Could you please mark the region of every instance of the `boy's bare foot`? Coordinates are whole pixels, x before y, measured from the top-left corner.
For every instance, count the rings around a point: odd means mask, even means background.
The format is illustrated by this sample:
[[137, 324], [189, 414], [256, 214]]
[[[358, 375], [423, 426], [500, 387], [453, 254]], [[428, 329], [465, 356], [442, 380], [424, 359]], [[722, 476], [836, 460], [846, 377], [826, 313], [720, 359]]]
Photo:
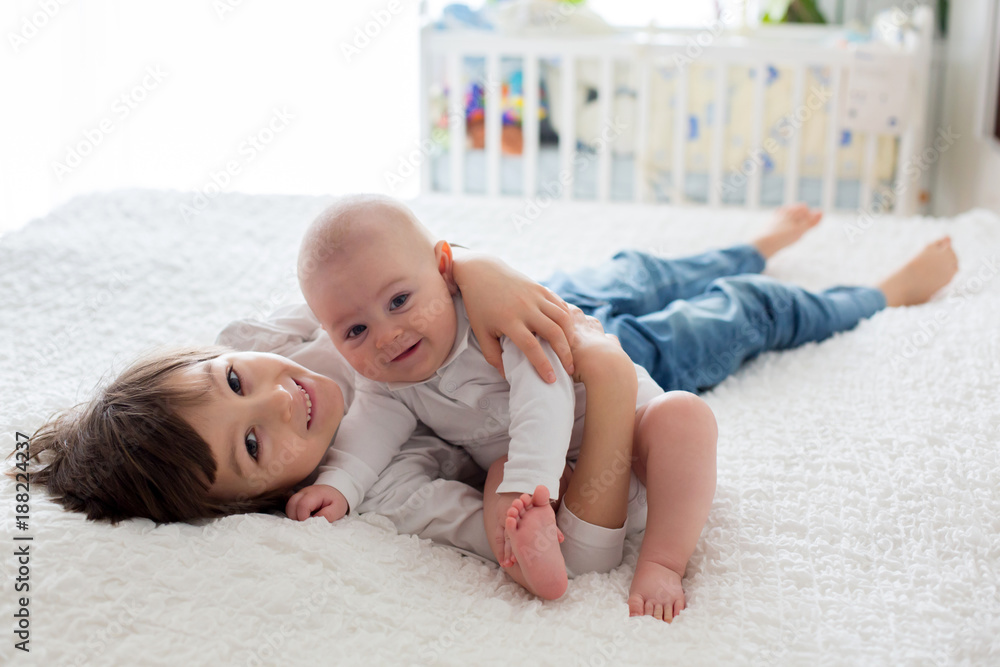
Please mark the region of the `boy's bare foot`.
[[951, 245], [950, 237], [945, 236], [927, 245], [920, 253], [877, 286], [884, 293], [888, 307], [917, 305], [927, 302], [934, 294], [951, 280], [958, 270], [958, 259]]
[[629, 615], [634, 616], [648, 615], [660, 620], [670, 622], [687, 606], [681, 581], [683, 575], [651, 559], [643, 559], [641, 553], [631, 585], [628, 599]]
[[568, 586], [568, 578], [560, 544], [564, 538], [556, 523], [555, 513], [549, 502], [548, 488], [540, 484], [532, 495], [524, 494], [513, 502], [507, 513], [505, 532], [512, 553], [511, 564], [516, 563], [523, 575], [525, 588], [542, 599], [553, 600], [563, 596]]
[[823, 211], [817, 210], [813, 211], [803, 202], [779, 208], [776, 212], [775, 220], [770, 230], [753, 241], [753, 244], [766, 259], [771, 257], [780, 250], [799, 240], [804, 233], [818, 224], [823, 215]]

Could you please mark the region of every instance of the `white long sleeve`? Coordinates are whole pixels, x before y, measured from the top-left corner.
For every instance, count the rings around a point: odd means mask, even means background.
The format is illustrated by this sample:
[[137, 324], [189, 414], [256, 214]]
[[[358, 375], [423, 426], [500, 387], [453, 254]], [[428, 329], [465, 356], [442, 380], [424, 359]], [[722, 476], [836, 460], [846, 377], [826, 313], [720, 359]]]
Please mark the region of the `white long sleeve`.
[[542, 484], [548, 487], [551, 497], [558, 497], [560, 479], [563, 472], [573, 431], [575, 415], [575, 395], [574, 382], [563, 370], [560, 361], [548, 344], [541, 345], [556, 371], [557, 381], [550, 385], [541, 379], [528, 359], [513, 343], [504, 337], [502, 341], [504, 367], [510, 386], [510, 444], [502, 482], [497, 492], [533, 493], [536, 486]]
[[315, 484], [324, 484], [336, 488], [345, 496], [351, 509], [356, 508], [402, 446], [410, 437], [417, 425], [417, 420], [406, 406], [374, 387], [358, 387], [353, 404], [341, 423], [333, 444], [324, 455]]

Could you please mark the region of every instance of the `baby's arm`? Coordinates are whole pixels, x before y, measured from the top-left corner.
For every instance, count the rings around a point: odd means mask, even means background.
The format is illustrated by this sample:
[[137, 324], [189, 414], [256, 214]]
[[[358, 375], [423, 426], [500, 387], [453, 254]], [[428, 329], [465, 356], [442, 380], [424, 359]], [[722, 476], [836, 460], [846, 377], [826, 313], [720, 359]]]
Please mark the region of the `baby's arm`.
[[337, 431], [336, 438], [321, 463], [315, 483], [295, 493], [286, 504], [286, 513], [291, 519], [304, 520], [314, 515], [323, 516], [333, 523], [359, 505], [368, 491], [416, 428], [416, 419], [406, 406], [374, 387], [358, 390], [354, 403]]
[[567, 373], [573, 374], [573, 360], [568, 339], [573, 327], [567, 304], [550, 290], [514, 270], [497, 258], [459, 248], [454, 251], [453, 277], [461, 292], [472, 329], [481, 347], [486, 360], [506, 377], [499, 338], [505, 336], [521, 349], [541, 378], [550, 383], [557, 381], [553, 363], [546, 355], [535, 335], [549, 342]]

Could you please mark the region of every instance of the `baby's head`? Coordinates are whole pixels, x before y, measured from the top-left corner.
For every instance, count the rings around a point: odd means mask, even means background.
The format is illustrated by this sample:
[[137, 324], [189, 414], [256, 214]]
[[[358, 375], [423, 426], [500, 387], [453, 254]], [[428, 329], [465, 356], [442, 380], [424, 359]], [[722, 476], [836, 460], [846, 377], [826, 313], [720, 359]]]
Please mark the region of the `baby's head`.
[[453, 296], [457, 291], [452, 272], [452, 252], [446, 241], [436, 241], [406, 206], [391, 198], [375, 195], [358, 195], [342, 198], [321, 213], [306, 232], [299, 255], [298, 274], [305, 299], [340, 352], [361, 375], [380, 382], [418, 382], [432, 376], [448, 357], [455, 341], [457, 323]]
[[308, 477], [321, 460], [343, 416], [343, 394], [333, 380], [312, 373], [284, 357], [213, 347], [173, 349], [140, 359], [99, 392], [92, 401], [49, 422], [31, 438], [31, 455], [45, 466], [31, 472], [31, 481], [47, 486], [51, 495], [67, 509], [86, 513], [89, 519], [118, 521], [136, 516], [167, 522], [283, 508], [295, 485]]

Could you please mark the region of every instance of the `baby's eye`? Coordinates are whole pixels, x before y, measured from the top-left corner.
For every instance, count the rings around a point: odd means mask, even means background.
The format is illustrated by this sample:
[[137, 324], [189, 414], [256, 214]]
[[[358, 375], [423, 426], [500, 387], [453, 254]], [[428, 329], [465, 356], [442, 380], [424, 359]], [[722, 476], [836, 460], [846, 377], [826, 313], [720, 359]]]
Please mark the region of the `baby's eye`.
[[392, 299], [390, 303], [390, 310], [396, 309], [404, 305], [408, 298], [409, 294], [400, 294]]
[[235, 371], [233, 367], [229, 367], [227, 374], [227, 383], [234, 393], [240, 394], [242, 390], [241, 382], [238, 375]]
[[245, 440], [245, 444], [248, 454], [255, 460], [257, 460], [258, 454], [258, 445], [257, 438], [254, 432], [252, 431], [247, 434]]
[[347, 338], [350, 339], [361, 335], [366, 329], [366, 325], [356, 325], [348, 330]]

